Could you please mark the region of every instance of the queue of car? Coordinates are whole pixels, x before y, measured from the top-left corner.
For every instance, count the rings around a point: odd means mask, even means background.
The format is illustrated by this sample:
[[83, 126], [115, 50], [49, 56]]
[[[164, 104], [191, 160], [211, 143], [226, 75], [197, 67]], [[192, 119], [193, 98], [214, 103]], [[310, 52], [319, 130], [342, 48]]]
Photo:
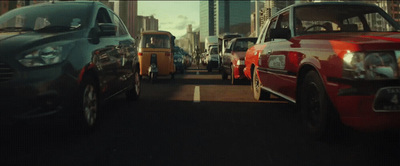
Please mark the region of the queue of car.
[[[255, 100], [269, 99], [272, 94], [293, 103], [301, 114], [305, 127], [315, 139], [325, 138], [330, 131], [343, 124], [358, 130], [373, 131], [400, 127], [400, 89], [399, 85], [400, 69], [400, 26], [390, 16], [377, 6], [363, 3], [349, 2], [322, 2], [320, 3], [305, 3], [292, 5], [274, 14], [264, 25], [258, 37], [231, 36], [222, 40], [222, 50], [217, 46], [210, 47], [209, 53], [201, 58], [210, 73], [215, 67], [220, 70], [223, 80], [231, 78], [231, 84], [235, 84], [237, 79], [249, 79]], [[34, 5], [13, 10], [0, 17], [0, 93], [2, 109], [0, 116], [2, 123], [12, 120], [27, 119], [55, 116], [74, 120], [79, 129], [90, 130], [95, 126], [100, 105], [117, 94], [125, 93], [128, 99], [135, 100], [140, 97], [142, 76], [156, 79], [158, 75], [170, 75], [172, 80], [176, 71], [183, 72], [192, 62], [191, 57], [181, 48], [174, 45], [175, 37], [168, 31], [146, 31], [141, 34], [139, 48], [135, 48], [136, 40], [132, 38], [123, 22], [111, 9], [99, 2], [59, 2]], [[380, 19], [383, 26], [372, 25], [371, 20]]]
[[187, 68], [191, 66], [192, 62], [192, 60], [191, 56], [180, 47], [176, 46], [175, 45], [174, 52], [174, 62], [176, 70], [182, 73], [184, 73]]

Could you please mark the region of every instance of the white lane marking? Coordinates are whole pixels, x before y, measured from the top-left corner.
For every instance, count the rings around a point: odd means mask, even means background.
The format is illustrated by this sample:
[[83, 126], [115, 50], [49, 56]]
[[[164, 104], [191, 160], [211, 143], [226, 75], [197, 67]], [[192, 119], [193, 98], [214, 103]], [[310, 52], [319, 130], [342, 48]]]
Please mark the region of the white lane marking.
[[199, 75], [199, 71], [198, 72], [197, 70], [196, 75]]
[[194, 91], [194, 95], [193, 102], [197, 103], [200, 102], [200, 87], [199, 86], [195, 86]]

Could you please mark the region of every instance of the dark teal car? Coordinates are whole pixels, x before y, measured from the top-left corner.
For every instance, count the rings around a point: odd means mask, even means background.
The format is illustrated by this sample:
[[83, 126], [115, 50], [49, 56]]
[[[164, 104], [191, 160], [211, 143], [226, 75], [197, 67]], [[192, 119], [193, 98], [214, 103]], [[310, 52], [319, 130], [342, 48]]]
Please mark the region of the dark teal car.
[[137, 53], [135, 46], [135, 42], [120, 19], [111, 9], [99, 2], [61, 2], [57, 1], [53, 3], [45, 3], [14, 9], [0, 16], [0, 122], [9, 124], [16, 121], [41, 118], [54, 119], [58, 117], [65, 119], [70, 119], [81, 128], [91, 129], [95, 124], [100, 106], [102, 102], [120, 93], [126, 93], [127, 98], [134, 100], [140, 96], [140, 82]]
[[174, 62], [176, 69], [176, 71], [178, 71], [182, 73], [184, 73], [186, 67], [185, 64], [185, 56], [182, 49], [179, 47], [175, 47], [174, 50]]

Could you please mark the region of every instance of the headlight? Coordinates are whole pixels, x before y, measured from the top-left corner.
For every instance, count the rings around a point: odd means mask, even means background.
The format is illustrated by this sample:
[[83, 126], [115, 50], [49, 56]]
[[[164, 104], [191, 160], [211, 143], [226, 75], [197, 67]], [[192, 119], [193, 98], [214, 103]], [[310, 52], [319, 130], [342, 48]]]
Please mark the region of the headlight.
[[398, 77], [398, 68], [397, 59], [394, 52], [349, 52], [344, 55], [343, 61], [344, 59], [343, 70], [343, 77], [349, 79], [364, 79], [368, 80], [387, 79], [393, 79]]
[[182, 58], [176, 58], [178, 59], [174, 59], [174, 62], [182, 62]]
[[27, 67], [34, 67], [50, 65], [59, 63], [66, 59], [66, 55], [63, 55], [63, 47], [61, 46], [47, 46], [42, 48], [36, 49], [27, 53], [23, 54], [18, 60], [21, 64]]
[[245, 61], [243, 60], [237, 60], [237, 64], [235, 65], [245, 65]]

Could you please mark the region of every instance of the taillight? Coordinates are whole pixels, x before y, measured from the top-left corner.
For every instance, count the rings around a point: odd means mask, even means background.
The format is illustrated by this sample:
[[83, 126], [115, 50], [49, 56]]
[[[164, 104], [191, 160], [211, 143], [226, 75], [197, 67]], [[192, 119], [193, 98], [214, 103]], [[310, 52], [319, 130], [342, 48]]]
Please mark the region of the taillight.
[[165, 56], [171, 56], [171, 52], [165, 52]]
[[142, 52], [138, 52], [138, 56], [142, 56], [144, 54]]

